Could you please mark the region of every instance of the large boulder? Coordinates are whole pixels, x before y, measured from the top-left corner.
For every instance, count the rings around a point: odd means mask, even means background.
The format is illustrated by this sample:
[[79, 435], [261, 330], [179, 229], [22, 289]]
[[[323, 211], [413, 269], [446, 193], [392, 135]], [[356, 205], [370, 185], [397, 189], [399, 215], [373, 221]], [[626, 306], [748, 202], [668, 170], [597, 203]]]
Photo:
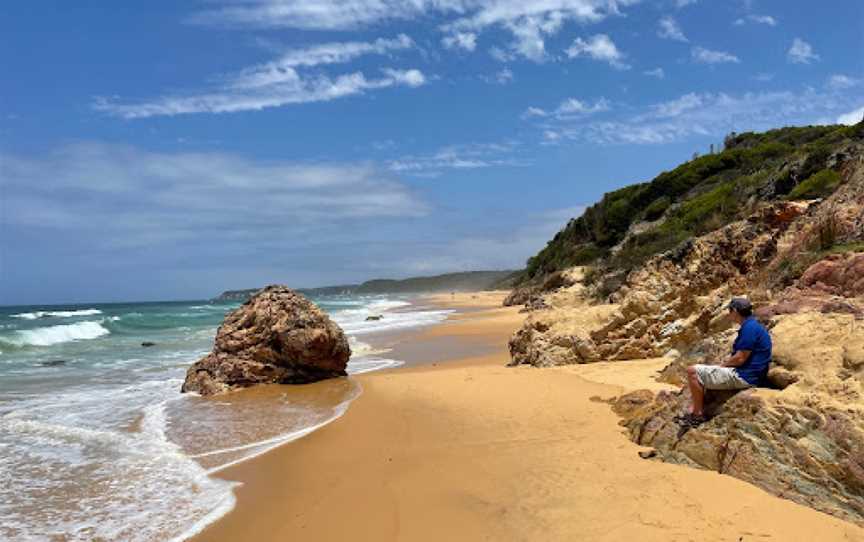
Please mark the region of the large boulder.
[[314, 304], [303, 296], [284, 286], [272, 285], [261, 290], [240, 307], [227, 315], [217, 332], [213, 351], [189, 368], [181, 391], [210, 395], [263, 383], [279, 383], [300, 384], [346, 375], [345, 369], [351, 353], [348, 341], [339, 326]]

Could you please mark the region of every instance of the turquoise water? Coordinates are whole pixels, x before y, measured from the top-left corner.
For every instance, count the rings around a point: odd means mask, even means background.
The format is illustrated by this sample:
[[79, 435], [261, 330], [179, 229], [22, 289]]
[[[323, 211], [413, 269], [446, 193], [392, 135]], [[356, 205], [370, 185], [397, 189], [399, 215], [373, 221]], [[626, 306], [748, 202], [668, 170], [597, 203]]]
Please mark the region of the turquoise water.
[[[233, 484], [211, 476], [221, 469], [303, 435], [341, 415], [360, 390], [350, 378], [297, 387], [281, 387], [267, 394], [242, 393], [207, 399], [178, 393], [188, 366], [208, 352], [225, 313], [237, 307], [238, 303], [191, 302], [95, 304], [42, 307], [0, 307], [0, 518], [0, 539], [31, 540], [181, 540], [234, 507]], [[401, 364], [372, 349], [362, 340], [382, 331], [433, 324], [444, 319], [448, 312], [415, 306], [404, 299], [380, 297], [334, 297], [314, 299], [348, 333], [353, 353], [348, 369], [349, 375]], [[382, 321], [365, 321], [371, 314], [384, 314]]]

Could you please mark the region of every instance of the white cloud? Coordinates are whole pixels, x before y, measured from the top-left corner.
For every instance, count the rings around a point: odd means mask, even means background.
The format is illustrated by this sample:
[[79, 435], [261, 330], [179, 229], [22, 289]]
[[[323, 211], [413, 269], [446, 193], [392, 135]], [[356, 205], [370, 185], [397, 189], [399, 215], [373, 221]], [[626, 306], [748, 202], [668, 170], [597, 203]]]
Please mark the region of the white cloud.
[[822, 119], [839, 117], [846, 122], [860, 121], [860, 110], [844, 113], [861, 102], [857, 96], [843, 95], [835, 91], [825, 92], [808, 89], [802, 92], [781, 91], [773, 92], [750, 92], [742, 94], [714, 93], [687, 93], [674, 99], [647, 106], [640, 112], [632, 113], [632, 108], [620, 108], [621, 113], [610, 120], [595, 120], [575, 118], [538, 117], [541, 132], [554, 131], [562, 142], [568, 140], [596, 144], [662, 144], [686, 140], [695, 136], [709, 136], [719, 139], [731, 131], [765, 130], [790, 125], [815, 124]]
[[248, 239], [274, 243], [308, 227], [323, 228], [335, 221], [358, 221], [400, 217], [418, 217], [426, 214], [429, 207], [393, 174], [369, 163], [313, 163], [251, 160], [238, 155], [219, 152], [150, 152], [136, 147], [95, 142], [65, 146], [38, 158], [4, 155], [3, 194], [8, 200], [6, 221], [26, 227], [55, 228], [70, 232], [80, 231], [95, 243], [110, 248], [197, 243], [205, 239], [227, 244]]
[[582, 56], [587, 56], [593, 59], [606, 62], [617, 69], [629, 69], [630, 66], [624, 62], [625, 55], [620, 51], [608, 35], [604, 34], [598, 34], [593, 36], [586, 41], [581, 38], [577, 38], [565, 52], [570, 59]]
[[652, 77], [659, 79], [665, 79], [665, 71], [660, 67], [653, 69], [644, 71], [643, 74]]
[[424, 177], [436, 177], [446, 170], [467, 170], [494, 167], [520, 167], [528, 165], [527, 161], [515, 155], [518, 146], [517, 142], [508, 141], [501, 143], [478, 143], [446, 146], [429, 155], [411, 155], [403, 156], [388, 162], [386, 167], [394, 172]]
[[323, 75], [305, 78], [291, 68], [286, 68], [280, 76], [278, 82], [248, 88], [235, 85], [196, 95], [180, 96], [165, 96], [152, 101], [139, 103], [119, 103], [105, 99], [98, 99], [94, 104], [95, 109], [113, 115], [129, 119], [197, 113], [226, 113], [242, 111], [259, 110], [293, 104], [327, 101], [375, 90], [396, 86], [416, 87], [425, 84], [426, 76], [418, 69], [400, 70], [384, 68], [384, 76], [369, 80], [363, 73], [356, 72], [331, 78]]
[[658, 37], [684, 42], [688, 41], [682, 30], [675, 19], [667, 16], [660, 19], [658, 25], [659, 23]]
[[609, 111], [610, 109], [609, 102], [604, 98], [599, 98], [592, 106], [575, 98], [568, 98], [562, 102], [556, 110], [557, 116], [578, 115], [583, 115]]
[[309, 47], [291, 50], [284, 53], [276, 60], [250, 67], [229, 78], [229, 86], [240, 89], [251, 89], [271, 86], [286, 82], [292, 82], [297, 76], [296, 68], [345, 63], [364, 55], [373, 54], [385, 54], [391, 51], [408, 49], [414, 46], [414, 42], [407, 35], [401, 34], [394, 39], [378, 39], [373, 42], [339, 42], [313, 45]]
[[522, 119], [526, 119], [534, 117], [545, 117], [549, 115], [546, 111], [541, 108], [535, 107], [530, 105], [522, 115]]
[[812, 46], [801, 38], [795, 38], [787, 53], [787, 60], [791, 63], [809, 64], [820, 59], [819, 55], [814, 52]]
[[677, 117], [686, 112], [694, 109], [703, 105], [706, 99], [710, 99], [712, 95], [708, 94], [689, 93], [676, 99], [650, 106], [653, 110], [651, 116], [655, 118], [666, 118]]
[[516, 59], [516, 55], [513, 53], [496, 46], [494, 46], [489, 49], [489, 54], [496, 60], [500, 62], [509, 62]]
[[452, 35], [442, 38], [442, 43], [446, 49], [453, 49], [460, 48], [469, 51], [474, 51], [476, 48], [476, 44], [477, 34], [470, 32], [457, 32]]
[[520, 117], [524, 119], [553, 117], [559, 119], [563, 119], [588, 116], [597, 113], [609, 111], [611, 108], [609, 102], [604, 98], [600, 98], [592, 104], [586, 102], [575, 98], [567, 98], [560, 103], [557, 108], [551, 111], [547, 111], [541, 108], [530, 106], [526, 110]]
[[[435, 7], [432, 1], [420, 0], [413, 2], [403, 2], [396, 0], [349, 0], [345, 1], [331, 0], [320, 0], [314, 3], [302, 0], [239, 0], [221, 2], [222, 6], [206, 9], [191, 18], [191, 22], [202, 24], [264, 28], [291, 28], [307, 30], [344, 30], [355, 29], [388, 20], [411, 19]], [[459, 2], [454, 2], [449, 6], [455, 9], [459, 8]]]
[[[351, 30], [370, 26], [388, 21], [417, 19], [426, 15], [437, 15], [451, 18], [439, 28], [445, 33], [448, 47], [456, 45], [463, 47], [472, 41], [468, 36], [490, 27], [505, 28], [513, 34], [514, 40], [509, 49], [514, 53], [536, 61], [545, 59], [545, 36], [556, 35], [565, 21], [596, 23], [610, 16], [619, 15], [622, 8], [636, 3], [640, 0], [413, 0], [409, 2], [402, 0], [321, 0], [311, 3], [306, 0], [235, 0], [224, 2], [222, 6], [207, 9], [193, 17], [192, 22], [204, 24], [318, 30]], [[466, 36], [460, 44], [457, 37], [460, 33]]]
[[689, 5], [695, 4], [698, 0], [674, 0], [675, 6], [680, 9]]
[[853, 78], [842, 74], [836, 74], [829, 77], [826, 84], [830, 88], [838, 90], [848, 89], [856, 86], [861, 83], [860, 79]]
[[858, 108], [847, 113], [841, 115], [837, 117], [836, 122], [839, 124], [849, 125], [853, 125], [863, 121], [864, 119], [864, 106]]
[[[414, 69], [403, 70], [388, 68], [384, 68], [383, 71], [392, 83], [392, 84], [405, 85], [411, 87], [418, 87], [424, 85], [427, 81], [426, 77], [420, 70]], [[390, 87], [390, 84], [385, 85]]]
[[514, 81], [514, 75], [512, 71], [508, 68], [504, 68], [495, 74], [495, 81], [499, 84], [506, 84], [510, 83]]
[[749, 14], [744, 17], [739, 18], [734, 21], [733, 25], [741, 26], [747, 23], [760, 24], [771, 26], [775, 26], [778, 24], [777, 20], [773, 17], [769, 15], [763, 15]]
[[561, 138], [560, 134], [552, 130], [544, 130], [543, 135], [544, 140], [548, 142], [553, 142], [557, 141]]
[[739, 63], [740, 59], [736, 56], [730, 53], [722, 51], [716, 51], [696, 46], [691, 51], [691, 57], [695, 62], [708, 64], [727, 63]]
[[195, 94], [183, 95], [169, 95], [140, 103], [124, 103], [114, 100], [98, 99], [94, 105], [95, 109], [128, 119], [207, 112], [219, 113], [256, 110], [287, 105], [331, 100], [362, 93], [366, 91], [396, 86], [418, 87], [426, 83], [426, 76], [417, 69], [400, 70], [388, 68], [382, 69], [383, 76], [371, 79], [359, 71], [332, 77], [322, 74], [306, 76], [297, 71], [302, 68], [346, 63], [365, 55], [390, 53], [414, 47], [414, 42], [407, 35], [401, 34], [392, 39], [381, 38], [371, 42], [338, 42], [314, 45], [285, 52], [275, 60], [245, 68], [233, 75], [221, 78], [219, 87]]

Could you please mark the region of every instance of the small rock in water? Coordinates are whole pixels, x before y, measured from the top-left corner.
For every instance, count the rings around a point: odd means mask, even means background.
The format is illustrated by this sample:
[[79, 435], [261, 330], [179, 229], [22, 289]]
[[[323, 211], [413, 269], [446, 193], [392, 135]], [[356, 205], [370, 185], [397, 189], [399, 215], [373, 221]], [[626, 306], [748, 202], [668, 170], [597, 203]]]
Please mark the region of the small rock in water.
[[143, 347], [151, 347], [156, 345], [156, 343], [155, 342], [145, 341], [146, 342], [142, 342], [141, 345]]
[[62, 359], [57, 359], [59, 360], [51, 360], [43, 362], [42, 362], [38, 365], [45, 367], [54, 367], [61, 366], [65, 365], [67, 361]]
[[371, 316], [367, 316], [366, 321], [377, 321], [383, 319], [383, 315], [369, 315]]

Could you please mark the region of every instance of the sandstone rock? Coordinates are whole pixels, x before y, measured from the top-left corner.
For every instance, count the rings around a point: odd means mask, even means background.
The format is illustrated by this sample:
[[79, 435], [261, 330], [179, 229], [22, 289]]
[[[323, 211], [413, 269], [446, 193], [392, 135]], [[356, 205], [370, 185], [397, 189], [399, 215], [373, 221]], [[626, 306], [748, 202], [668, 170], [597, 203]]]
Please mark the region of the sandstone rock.
[[864, 253], [855, 253], [844, 255], [833, 255], [814, 264], [806, 270], [799, 280], [800, 285], [846, 297], [853, 297], [864, 294]]
[[[776, 390], [757, 389], [740, 392], [709, 392], [705, 409], [714, 418], [696, 429], [683, 430], [671, 419], [689, 405], [689, 394], [664, 392], [656, 394], [643, 390], [621, 396], [612, 404], [635, 442], [655, 449], [659, 457], [667, 461], [714, 470], [751, 482], [770, 492], [857, 523], [864, 524], [864, 387], [864, 333], [851, 315], [807, 313], [780, 316], [772, 331], [776, 347], [775, 363], [768, 376]], [[681, 375], [684, 364], [675, 363], [670, 368]], [[729, 345], [726, 339], [716, 346], [723, 349]]]
[[525, 304], [529, 300], [532, 295], [535, 295], [535, 290], [530, 287], [521, 287], [515, 289], [507, 296], [503, 302], [503, 306], [512, 306]]
[[218, 330], [213, 351], [190, 367], [182, 388], [182, 392], [197, 392], [204, 396], [263, 383], [306, 383], [332, 377], [343, 376], [350, 353], [348, 342], [341, 329], [322, 311], [303, 296], [284, 286], [275, 285], [264, 288], [236, 310], [228, 314]]

